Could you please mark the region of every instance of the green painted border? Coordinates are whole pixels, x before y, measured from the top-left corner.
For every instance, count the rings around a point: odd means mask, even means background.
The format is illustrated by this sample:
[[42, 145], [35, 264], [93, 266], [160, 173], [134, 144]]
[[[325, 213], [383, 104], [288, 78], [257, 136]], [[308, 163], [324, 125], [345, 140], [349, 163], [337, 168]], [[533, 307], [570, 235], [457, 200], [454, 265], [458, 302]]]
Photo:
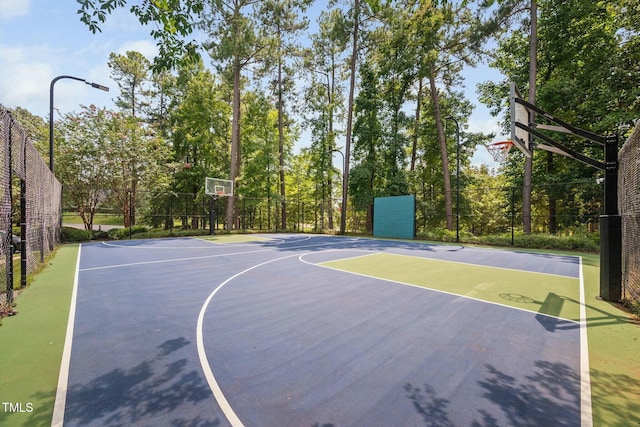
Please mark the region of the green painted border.
[[635, 319], [618, 304], [610, 303], [598, 299], [600, 274], [599, 263], [599, 255], [584, 255], [583, 260], [583, 270], [585, 285], [585, 299], [588, 333], [593, 415], [593, 425], [612, 427], [640, 426], [640, 323]]
[[[0, 353], [0, 426], [42, 426], [51, 424], [59, 371], [65, 339], [79, 245], [64, 245], [58, 249], [56, 254], [47, 267], [35, 277], [31, 285], [16, 298], [18, 315], [3, 319], [3, 323], [0, 327], [0, 342], [2, 346]], [[20, 403], [24, 412], [6, 412], [2, 402]]]

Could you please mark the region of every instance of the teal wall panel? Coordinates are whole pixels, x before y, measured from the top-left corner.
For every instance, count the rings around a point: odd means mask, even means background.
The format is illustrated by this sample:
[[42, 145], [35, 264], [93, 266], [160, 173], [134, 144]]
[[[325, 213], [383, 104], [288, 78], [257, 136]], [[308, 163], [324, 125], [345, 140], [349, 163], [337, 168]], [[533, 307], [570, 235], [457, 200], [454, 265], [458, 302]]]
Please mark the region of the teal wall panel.
[[411, 239], [415, 238], [415, 195], [406, 195], [404, 196], [382, 197], [374, 198], [374, 216], [373, 233], [375, 237], [400, 238]]

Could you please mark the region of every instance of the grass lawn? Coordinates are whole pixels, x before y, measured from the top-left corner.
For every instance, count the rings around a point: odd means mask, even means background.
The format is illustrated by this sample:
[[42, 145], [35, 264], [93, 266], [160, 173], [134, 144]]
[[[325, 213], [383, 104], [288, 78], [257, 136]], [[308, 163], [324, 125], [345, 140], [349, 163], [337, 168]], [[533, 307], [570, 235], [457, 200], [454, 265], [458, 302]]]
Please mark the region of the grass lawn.
[[[99, 213], [94, 216], [93, 225], [102, 225], [123, 226], [124, 222], [123, 221], [122, 215], [104, 214]], [[62, 218], [63, 224], [83, 224], [82, 218], [78, 214], [70, 212], [64, 212]]]

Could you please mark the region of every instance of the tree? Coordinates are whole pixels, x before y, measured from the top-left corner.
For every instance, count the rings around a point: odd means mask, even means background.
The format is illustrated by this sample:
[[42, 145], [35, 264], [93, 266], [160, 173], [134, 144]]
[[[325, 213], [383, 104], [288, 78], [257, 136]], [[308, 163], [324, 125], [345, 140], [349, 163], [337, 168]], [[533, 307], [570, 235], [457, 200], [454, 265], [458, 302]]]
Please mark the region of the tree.
[[[174, 191], [196, 194], [202, 193], [206, 176], [217, 178], [228, 176], [229, 170], [228, 146], [230, 130], [230, 106], [224, 99], [228, 88], [221, 82], [216, 80], [209, 70], [205, 70], [201, 61], [192, 65], [181, 67], [176, 81], [175, 96], [169, 117], [176, 165], [174, 180]], [[199, 228], [196, 200], [185, 210], [192, 213], [192, 227]]]
[[106, 109], [99, 109], [94, 106], [83, 106], [80, 113], [69, 113], [63, 117], [57, 127], [61, 137], [55, 147], [57, 166], [56, 175], [65, 189], [65, 200], [71, 201], [72, 207], [76, 208], [87, 230], [92, 230], [94, 215], [107, 198], [107, 183], [108, 171], [105, 158], [108, 141], [108, 136], [106, 130], [110, 114]]
[[511, 197], [513, 188], [507, 185], [507, 180], [505, 175], [493, 175], [486, 165], [482, 165], [478, 167], [471, 166], [469, 169], [470, 182], [465, 192], [468, 196], [468, 201], [471, 212], [480, 212], [485, 214], [469, 216], [467, 220], [469, 231], [475, 235], [480, 235], [488, 233], [496, 233], [503, 232], [509, 228], [511, 224], [507, 221], [511, 214]]
[[[244, 151], [246, 160], [246, 164], [239, 179], [242, 183], [241, 194], [247, 198], [267, 198], [267, 211], [270, 212], [273, 192], [273, 185], [277, 183], [278, 145], [278, 114], [271, 102], [263, 93], [249, 92], [246, 97], [246, 120], [243, 124], [243, 137], [245, 141]], [[270, 222], [268, 228], [272, 228]]]
[[114, 53], [110, 53], [108, 64], [111, 69], [111, 76], [117, 83], [120, 90], [120, 94], [115, 100], [115, 104], [129, 115], [133, 117], [139, 117], [139, 114], [150, 106], [150, 102], [148, 98], [151, 93], [148, 87], [149, 79], [150, 63], [140, 52], [128, 51], [125, 55], [121, 55]]
[[276, 77], [274, 84], [274, 91], [277, 96], [279, 156], [279, 171], [281, 206], [281, 229], [287, 229], [286, 206], [285, 165], [285, 96], [292, 91], [294, 87], [292, 78], [293, 68], [287, 65], [288, 59], [301, 56], [301, 50], [294, 37], [309, 26], [306, 18], [300, 19], [296, 12], [304, 12], [309, 4], [308, 0], [303, 1], [285, 0], [270, 0], [263, 1], [258, 13], [262, 21], [263, 38], [270, 41], [269, 54], [265, 55], [265, 70], [272, 68], [272, 63], [275, 62]]
[[313, 174], [308, 173], [312, 166], [312, 152], [308, 149], [302, 149], [300, 154], [293, 156], [291, 160], [291, 168], [290, 172], [287, 176], [287, 184], [290, 190], [290, 197], [291, 203], [288, 204], [289, 216], [295, 216], [296, 220], [294, 229], [304, 231], [310, 211], [304, 207], [312, 206], [313, 202], [314, 185]]
[[33, 114], [26, 109], [21, 107], [17, 107], [14, 109], [8, 109], [12, 115], [22, 127], [25, 132], [25, 135], [34, 145], [43, 158], [48, 158], [49, 149], [48, 142], [48, 123], [45, 122], [43, 118]]
[[382, 102], [380, 93], [378, 76], [372, 64], [365, 63], [361, 70], [361, 86], [356, 103], [355, 113], [356, 119], [354, 127], [354, 165], [351, 170], [352, 177], [349, 183], [349, 191], [352, 196], [355, 210], [366, 210], [366, 230], [373, 231], [373, 207], [374, 199], [379, 193], [380, 174], [383, 167], [379, 152], [383, 139], [383, 129], [379, 119], [382, 108]]
[[[353, 122], [354, 100], [356, 81], [356, 73], [357, 57], [359, 45], [358, 44], [361, 28], [360, 18], [361, 10], [361, 5], [360, 0], [353, 0], [353, 7], [351, 16], [353, 23], [351, 32], [352, 48], [350, 62], [350, 76], [349, 91], [347, 109], [347, 123], [346, 128], [343, 179], [343, 188], [348, 188], [349, 184], [349, 171], [352, 130]], [[347, 204], [348, 200], [346, 192], [343, 192], [341, 217], [340, 226], [340, 234], [345, 234], [346, 228], [346, 220]]]
[[[207, 0], [166, 0], [162, 1], [150, 0], [143, 0], [129, 7], [130, 12], [137, 17], [140, 23], [144, 25], [155, 23], [149, 33], [158, 41], [159, 53], [154, 60], [153, 68], [157, 71], [170, 69], [180, 64], [196, 62], [199, 58], [198, 49], [201, 45], [195, 40], [186, 40], [192, 33], [195, 28], [193, 18], [201, 13], [208, 2]], [[101, 31], [100, 25], [106, 21], [108, 15], [118, 8], [126, 7], [126, 0], [77, 0], [80, 7], [77, 11], [81, 21], [94, 33]]]
[[95, 213], [100, 206], [110, 200], [115, 202], [123, 214], [125, 226], [134, 225], [129, 221], [135, 218], [134, 207], [141, 197], [136, 190], [140, 188], [161, 188], [169, 184], [169, 179], [167, 166], [171, 153], [167, 145], [136, 119], [130, 116], [94, 106], [83, 106], [81, 113], [70, 113], [64, 117], [58, 127], [62, 136], [56, 148], [59, 166], [57, 172], [60, 182], [65, 186], [65, 196], [73, 202], [87, 229], [91, 229]]
[[136, 214], [135, 210], [142, 198], [138, 190], [142, 188], [153, 188], [157, 190], [168, 187], [170, 172], [167, 167], [171, 156], [170, 148], [146, 126], [134, 117], [118, 113], [106, 112], [107, 119], [104, 130], [105, 134], [104, 156], [102, 160], [105, 164], [106, 172], [105, 178], [110, 191], [110, 197], [117, 205], [123, 215], [125, 227], [135, 225]]
[[333, 196], [332, 191], [334, 180], [338, 173], [333, 166], [333, 153], [338, 151], [336, 144], [338, 133], [336, 124], [344, 114], [344, 98], [341, 93], [340, 72], [344, 53], [346, 46], [345, 20], [343, 14], [335, 9], [328, 12], [322, 12], [319, 19], [319, 32], [311, 36], [311, 48], [305, 52], [305, 68], [309, 73], [308, 86], [306, 90], [304, 107], [305, 121], [312, 132], [312, 153], [311, 160], [313, 169], [317, 179], [321, 184], [321, 195], [320, 216], [321, 228], [324, 228], [324, 214], [326, 209], [328, 222], [328, 229], [334, 230], [333, 211]]
[[[257, 60], [257, 56], [267, 47], [266, 42], [258, 37], [255, 26], [250, 14], [254, 5], [258, 3], [257, 0], [232, 0], [228, 2], [213, 2], [209, 4], [198, 25], [202, 29], [208, 33], [208, 40], [205, 46], [221, 71], [226, 71], [230, 78], [233, 87], [230, 173], [230, 180], [235, 182], [240, 172], [242, 161], [240, 131], [241, 109], [242, 72], [251, 64]], [[234, 198], [230, 198], [227, 205], [227, 225], [231, 230], [235, 223], [235, 217]]]
[[[385, 166], [382, 170], [386, 175], [385, 182], [389, 194], [401, 194], [407, 190], [405, 171], [405, 154], [408, 144], [408, 135], [414, 132], [410, 170], [415, 170], [420, 127], [423, 88], [422, 81], [428, 81], [428, 89], [440, 155], [446, 225], [449, 230], [453, 230], [453, 209], [449, 158], [443, 120], [449, 114], [442, 108], [441, 100], [460, 79], [459, 74], [463, 65], [474, 65], [482, 38], [475, 35], [476, 22], [467, 4], [460, 4], [407, 0], [381, 9], [382, 26], [378, 28], [379, 39], [377, 53], [370, 58], [378, 64], [388, 126], [383, 123], [385, 130], [384, 150]], [[415, 119], [413, 124], [403, 109], [411, 95], [410, 90], [417, 82], [418, 88]]]
[[[618, 5], [602, 1], [573, 0], [568, 2], [539, 1], [539, 19], [538, 33], [540, 37], [537, 56], [540, 60], [537, 75], [536, 105], [556, 116], [576, 126], [602, 134], [615, 133], [620, 123], [631, 124], [633, 115], [628, 108], [635, 101], [626, 95], [637, 93], [637, 78], [620, 79], [621, 73], [634, 77], [633, 69], [638, 65], [628, 66], [626, 56], [629, 52], [625, 41], [625, 21], [619, 13]], [[595, 179], [599, 172], [583, 164], [568, 165], [569, 160], [548, 153], [534, 156], [532, 175], [542, 184], [555, 184], [543, 186], [547, 205], [544, 209], [548, 217], [546, 226], [553, 233], [563, 224], [556, 222], [556, 205], [566, 198], [567, 192], [558, 193], [556, 183], [561, 180], [570, 181], [581, 178]], [[525, 85], [531, 74], [527, 39], [521, 32], [515, 31], [500, 39], [493, 64], [518, 85]], [[496, 113], [504, 111], [504, 100], [508, 99], [506, 82], [486, 83], [482, 86], [483, 100], [493, 106]], [[595, 158], [602, 158], [601, 148], [587, 144], [582, 140], [555, 133], [549, 135], [568, 146]], [[515, 172], [516, 162], [521, 162], [513, 155], [506, 170], [516, 179], [521, 173]], [[534, 193], [532, 198], [541, 196]]]
[[[494, 34], [502, 35], [511, 27], [514, 20], [520, 19], [520, 28], [516, 29], [513, 33], [529, 33], [528, 44], [528, 73], [526, 81], [528, 82], [528, 101], [536, 105], [538, 50], [538, 13], [537, 0], [489, 0], [484, 3], [484, 7], [491, 7], [497, 2], [497, 7], [485, 25]], [[524, 159], [523, 188], [523, 230], [526, 234], [531, 232], [531, 204], [533, 156]], [[534, 122], [534, 113], [530, 113], [529, 121]], [[533, 137], [529, 137], [529, 145], [533, 146]]]

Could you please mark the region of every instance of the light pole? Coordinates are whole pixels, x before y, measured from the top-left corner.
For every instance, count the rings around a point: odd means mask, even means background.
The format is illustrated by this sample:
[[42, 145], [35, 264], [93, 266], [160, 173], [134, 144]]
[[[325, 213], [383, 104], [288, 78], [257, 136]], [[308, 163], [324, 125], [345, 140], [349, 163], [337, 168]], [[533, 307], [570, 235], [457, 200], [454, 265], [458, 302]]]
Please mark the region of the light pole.
[[460, 191], [460, 130], [458, 121], [452, 116], [447, 116], [446, 119], [454, 121], [456, 125], [456, 183], [456, 242], [459, 242], [459, 213]]
[[341, 221], [340, 234], [345, 235], [345, 227], [346, 221], [343, 219], [346, 219], [346, 208], [347, 192], [346, 183], [344, 179], [344, 175], [346, 167], [347, 167], [344, 154], [340, 150], [336, 149], [331, 149], [332, 153], [335, 152], [339, 153], [342, 157], [343, 163], [343, 175], [342, 192], [341, 215]]
[[84, 82], [86, 84], [91, 86], [91, 87], [105, 91], [109, 91], [108, 87], [95, 83], [86, 81], [86, 79], [76, 77], [67, 75], [62, 75], [53, 79], [50, 84], [50, 92], [49, 96], [50, 100], [49, 111], [49, 163], [50, 171], [53, 172], [54, 170], [54, 156], [53, 152], [54, 142], [54, 121], [53, 117], [54, 111], [54, 85], [58, 80], [66, 78]]

